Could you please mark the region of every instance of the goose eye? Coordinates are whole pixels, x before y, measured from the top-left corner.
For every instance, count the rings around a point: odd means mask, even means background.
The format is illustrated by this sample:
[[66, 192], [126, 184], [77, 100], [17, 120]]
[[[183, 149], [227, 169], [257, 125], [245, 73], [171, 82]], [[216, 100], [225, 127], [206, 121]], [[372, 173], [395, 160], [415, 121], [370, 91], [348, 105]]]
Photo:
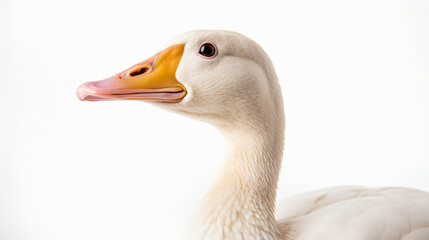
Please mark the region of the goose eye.
[[204, 43], [200, 46], [199, 53], [200, 55], [205, 58], [213, 58], [217, 54], [217, 50], [214, 44], [210, 43]]

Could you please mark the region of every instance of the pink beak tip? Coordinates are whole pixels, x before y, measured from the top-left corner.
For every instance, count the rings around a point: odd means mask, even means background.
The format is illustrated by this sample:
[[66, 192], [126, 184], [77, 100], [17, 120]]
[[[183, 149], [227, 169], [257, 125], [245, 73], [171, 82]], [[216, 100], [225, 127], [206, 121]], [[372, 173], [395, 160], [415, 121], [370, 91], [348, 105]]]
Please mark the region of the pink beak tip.
[[83, 83], [85, 84], [80, 85], [77, 90], [76, 93], [77, 97], [82, 101], [86, 100], [86, 99], [88, 95], [87, 90], [86, 92], [87, 85], [86, 87], [87, 83]]

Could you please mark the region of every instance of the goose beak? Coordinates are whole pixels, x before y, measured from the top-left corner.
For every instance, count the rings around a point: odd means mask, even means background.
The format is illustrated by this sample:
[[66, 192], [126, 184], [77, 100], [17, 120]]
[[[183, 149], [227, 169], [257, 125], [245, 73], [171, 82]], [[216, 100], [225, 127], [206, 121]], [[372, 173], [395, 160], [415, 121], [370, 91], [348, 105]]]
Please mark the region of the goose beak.
[[77, 95], [80, 100], [85, 101], [123, 100], [139, 100], [153, 102], [167, 102], [171, 103], [180, 102], [185, 96], [187, 92], [184, 86], [178, 82], [175, 76], [176, 70], [182, 56], [184, 49], [184, 45], [174, 45], [169, 47], [148, 59], [135, 65], [128, 69], [104, 80], [89, 82], [82, 84], [77, 90]]

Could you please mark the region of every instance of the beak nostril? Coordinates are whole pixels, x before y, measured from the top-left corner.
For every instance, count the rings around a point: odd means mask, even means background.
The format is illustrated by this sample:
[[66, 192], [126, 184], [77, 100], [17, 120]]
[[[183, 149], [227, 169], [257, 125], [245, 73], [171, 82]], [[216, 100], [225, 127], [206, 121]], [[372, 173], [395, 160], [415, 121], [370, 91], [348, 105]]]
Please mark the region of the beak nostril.
[[129, 74], [132, 77], [137, 76], [143, 74], [149, 70], [149, 68], [145, 66], [144, 67], [136, 68], [130, 71]]

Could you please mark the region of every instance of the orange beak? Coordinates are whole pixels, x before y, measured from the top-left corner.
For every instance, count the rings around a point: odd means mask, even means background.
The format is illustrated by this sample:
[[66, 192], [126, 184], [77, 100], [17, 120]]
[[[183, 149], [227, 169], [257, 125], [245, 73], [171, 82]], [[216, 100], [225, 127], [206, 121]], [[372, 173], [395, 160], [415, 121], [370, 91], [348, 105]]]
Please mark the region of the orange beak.
[[184, 86], [178, 82], [175, 76], [176, 70], [183, 54], [184, 49], [184, 45], [174, 45], [169, 47], [148, 59], [135, 65], [128, 69], [109, 78], [104, 80], [84, 83], [77, 90], [77, 95], [80, 100], [92, 101], [115, 100], [139, 100], [155, 102], [171, 102], [169, 103], [179, 102], [184, 98], [187, 92]]

